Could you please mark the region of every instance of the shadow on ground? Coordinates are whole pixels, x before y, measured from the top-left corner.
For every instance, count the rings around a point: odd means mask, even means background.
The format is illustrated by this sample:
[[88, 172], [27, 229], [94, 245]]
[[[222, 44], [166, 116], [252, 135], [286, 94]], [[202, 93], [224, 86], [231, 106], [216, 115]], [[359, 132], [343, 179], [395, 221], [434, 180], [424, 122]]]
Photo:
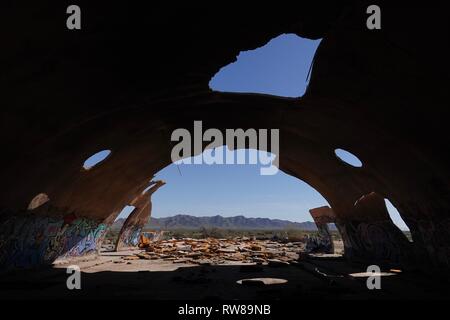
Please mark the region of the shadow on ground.
[[[278, 268], [266, 266], [207, 266], [181, 267], [174, 271], [146, 271], [128, 272], [106, 271], [81, 273], [81, 290], [67, 290], [66, 281], [69, 275], [64, 268], [52, 268], [29, 271], [17, 271], [4, 275], [0, 279], [0, 299], [46, 299], [50, 298], [69, 299], [125, 299], [198, 300], [260, 299], [274, 300], [325, 299], [390, 299], [413, 298], [449, 298], [448, 285], [450, 280], [441, 276], [428, 276], [422, 273], [412, 273], [404, 272], [394, 276], [382, 277], [380, 290], [367, 290], [366, 278], [351, 278], [348, 273], [364, 271], [359, 267], [349, 264], [341, 260], [324, 261], [316, 260]], [[272, 278], [285, 279], [288, 283], [267, 285], [259, 283], [237, 284], [238, 280], [250, 278]]]

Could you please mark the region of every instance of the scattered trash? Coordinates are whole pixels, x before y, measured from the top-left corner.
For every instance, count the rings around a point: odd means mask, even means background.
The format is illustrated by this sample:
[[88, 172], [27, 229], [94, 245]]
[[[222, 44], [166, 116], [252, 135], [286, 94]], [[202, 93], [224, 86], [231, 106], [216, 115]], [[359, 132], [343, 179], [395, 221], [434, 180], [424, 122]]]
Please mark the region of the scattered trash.
[[[209, 265], [231, 263], [265, 264], [274, 267], [279, 267], [288, 266], [290, 263], [299, 259], [299, 255], [304, 249], [304, 243], [300, 242], [279, 242], [271, 240], [259, 240], [251, 239], [246, 237], [230, 239], [220, 239], [212, 238], [200, 239], [184, 238], [180, 239], [160, 240], [155, 241], [141, 233], [139, 248], [146, 250], [131, 256], [123, 257], [124, 260], [136, 260], [140, 259], [153, 260], [160, 259], [177, 263], [188, 263], [202, 265]], [[153, 237], [153, 239], [162, 239], [159, 237]]]
[[138, 247], [140, 248], [144, 248], [151, 244], [152, 242], [161, 240], [164, 233], [163, 231], [160, 231], [156, 232], [142, 232], [139, 237], [139, 242]]

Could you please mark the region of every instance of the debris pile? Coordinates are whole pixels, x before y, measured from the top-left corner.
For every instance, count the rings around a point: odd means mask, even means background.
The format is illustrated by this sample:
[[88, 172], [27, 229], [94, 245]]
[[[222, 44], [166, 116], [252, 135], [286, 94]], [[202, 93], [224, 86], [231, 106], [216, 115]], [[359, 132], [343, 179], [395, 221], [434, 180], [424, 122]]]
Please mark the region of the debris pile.
[[144, 250], [134, 255], [130, 256], [124, 257], [125, 260], [135, 260], [139, 259], [156, 260], [160, 259], [177, 263], [190, 263], [204, 265], [208, 265], [229, 263], [233, 262], [267, 264], [275, 267], [289, 265], [290, 262], [298, 259], [299, 253], [304, 250], [304, 243], [300, 242], [294, 242], [284, 243], [267, 240], [251, 240], [250, 238], [242, 237], [244, 238], [224, 239], [217, 239], [213, 238], [201, 239], [194, 239], [188, 238], [141, 242], [139, 247]]

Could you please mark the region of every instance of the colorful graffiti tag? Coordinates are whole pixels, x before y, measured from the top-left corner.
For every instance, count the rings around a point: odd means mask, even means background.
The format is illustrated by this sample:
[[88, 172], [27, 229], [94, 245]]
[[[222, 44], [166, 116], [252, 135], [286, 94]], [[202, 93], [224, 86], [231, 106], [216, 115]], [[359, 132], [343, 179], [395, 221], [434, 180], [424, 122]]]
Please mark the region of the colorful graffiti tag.
[[28, 214], [21, 215], [12, 215], [1, 223], [0, 234], [0, 266], [3, 268], [14, 267], [25, 268], [50, 263], [59, 257], [69, 257], [80, 256], [97, 252], [99, 245], [107, 229], [107, 225], [85, 218], [78, 218], [73, 215], [67, 215], [62, 218], [35, 216]]
[[124, 230], [121, 234], [119, 241], [121, 245], [121, 247], [133, 247], [138, 246], [139, 242], [139, 236], [144, 226], [140, 225], [136, 225], [134, 226], [130, 226]]
[[309, 253], [325, 253], [329, 254], [334, 253], [334, 247], [331, 235], [327, 224], [317, 224], [318, 230], [318, 235], [308, 235], [307, 237], [305, 250]]

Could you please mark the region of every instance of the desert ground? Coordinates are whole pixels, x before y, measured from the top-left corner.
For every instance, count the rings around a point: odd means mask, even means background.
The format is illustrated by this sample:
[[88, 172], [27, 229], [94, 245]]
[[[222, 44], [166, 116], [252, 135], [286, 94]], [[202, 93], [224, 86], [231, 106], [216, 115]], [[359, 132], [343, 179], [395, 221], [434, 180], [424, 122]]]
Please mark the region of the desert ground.
[[[440, 280], [441, 286], [436, 286], [436, 281], [430, 281], [433, 276], [410, 271], [392, 269], [384, 271], [381, 278], [382, 290], [369, 290], [366, 285], [367, 277], [366, 266], [348, 263], [340, 254], [304, 254], [301, 243], [284, 243], [269, 240], [189, 239], [168, 240], [155, 243], [149, 248], [115, 252], [104, 249], [97, 258], [76, 261], [81, 271], [81, 290], [68, 290], [66, 284], [68, 276], [66, 269], [75, 262], [67, 263], [61, 260], [50, 268], [43, 268], [34, 272], [16, 271], [3, 278], [0, 282], [0, 298], [22, 298], [96, 299], [135, 299], [186, 300], [265, 299], [359, 299], [370, 298], [387, 299], [410, 298], [441, 298], [448, 297], [445, 281]], [[338, 253], [342, 247], [342, 242], [336, 240], [334, 244]], [[211, 247], [216, 248], [214, 254], [210, 253]]]

